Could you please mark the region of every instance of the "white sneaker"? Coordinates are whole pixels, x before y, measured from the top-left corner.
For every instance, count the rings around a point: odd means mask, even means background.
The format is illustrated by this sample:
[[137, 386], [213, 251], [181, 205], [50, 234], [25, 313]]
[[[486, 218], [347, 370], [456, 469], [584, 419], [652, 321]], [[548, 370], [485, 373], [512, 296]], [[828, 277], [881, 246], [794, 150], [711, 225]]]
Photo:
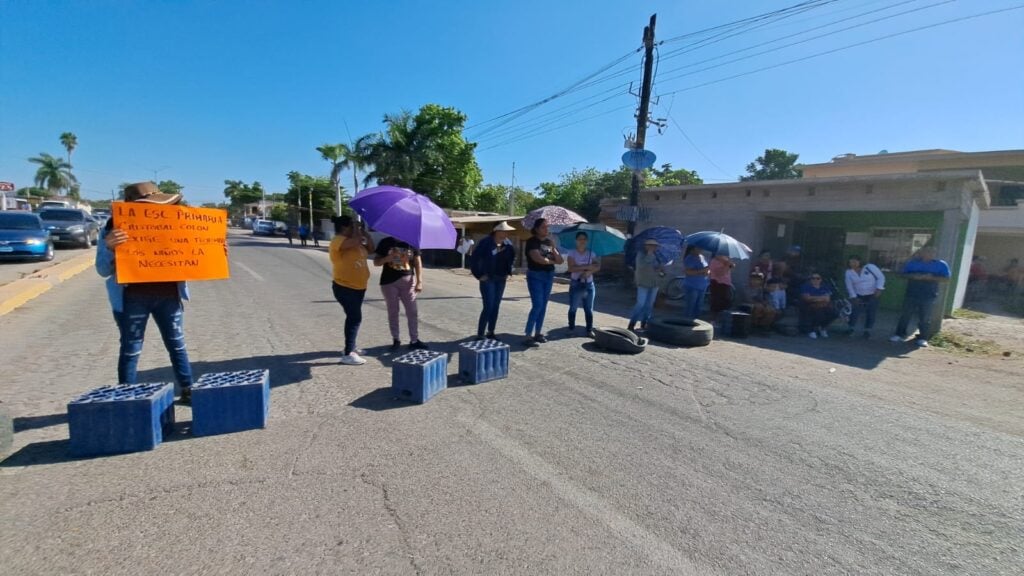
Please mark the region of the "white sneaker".
[[903, 342], [904, 338], [900, 336], [896, 335], [894, 335], [889, 338], [890, 343], [891, 342]]
[[919, 347], [928, 347], [930, 346], [927, 340], [923, 339], [916, 339], [915, 344]]
[[811, 339], [816, 339], [818, 338], [818, 334], [816, 332], [812, 331], [808, 333], [808, 337]]
[[362, 365], [366, 363], [366, 360], [360, 357], [357, 353], [353, 352], [345, 355], [341, 358], [340, 363], [347, 365]]
[[825, 339], [829, 338], [829, 334], [828, 333], [825, 329], [822, 329], [818, 331], [821, 338], [825, 338]]

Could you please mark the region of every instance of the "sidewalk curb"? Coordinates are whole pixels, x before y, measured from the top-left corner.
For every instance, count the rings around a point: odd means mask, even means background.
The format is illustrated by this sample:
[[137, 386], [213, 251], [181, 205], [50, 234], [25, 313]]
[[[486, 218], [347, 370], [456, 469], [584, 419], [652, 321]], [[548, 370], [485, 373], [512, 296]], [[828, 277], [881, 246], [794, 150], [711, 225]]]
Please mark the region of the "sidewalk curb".
[[95, 257], [95, 253], [91, 251], [39, 271], [25, 278], [0, 286], [0, 316], [5, 315], [46, 292], [57, 285], [92, 267]]

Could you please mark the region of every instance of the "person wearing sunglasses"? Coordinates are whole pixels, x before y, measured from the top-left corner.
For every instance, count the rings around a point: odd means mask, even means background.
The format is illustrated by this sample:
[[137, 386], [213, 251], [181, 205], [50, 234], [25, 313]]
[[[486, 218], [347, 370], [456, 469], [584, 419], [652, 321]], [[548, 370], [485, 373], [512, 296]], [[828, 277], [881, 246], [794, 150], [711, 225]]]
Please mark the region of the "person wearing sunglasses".
[[823, 284], [823, 277], [817, 273], [812, 273], [808, 281], [800, 289], [800, 308], [799, 325], [800, 331], [807, 334], [810, 339], [829, 338], [827, 328], [838, 316], [831, 304], [831, 290]]

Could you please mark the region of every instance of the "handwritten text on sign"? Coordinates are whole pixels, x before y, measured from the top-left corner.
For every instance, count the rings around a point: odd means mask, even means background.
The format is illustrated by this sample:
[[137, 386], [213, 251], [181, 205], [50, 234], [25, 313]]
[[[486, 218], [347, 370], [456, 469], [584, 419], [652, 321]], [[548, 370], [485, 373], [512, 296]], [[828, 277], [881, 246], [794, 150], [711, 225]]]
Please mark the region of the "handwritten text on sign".
[[116, 249], [116, 270], [118, 283], [163, 282], [225, 279], [230, 277], [225, 246], [227, 231], [227, 217], [225, 210], [202, 208], [118, 202], [113, 204], [112, 217], [115, 227], [125, 232], [130, 240]]

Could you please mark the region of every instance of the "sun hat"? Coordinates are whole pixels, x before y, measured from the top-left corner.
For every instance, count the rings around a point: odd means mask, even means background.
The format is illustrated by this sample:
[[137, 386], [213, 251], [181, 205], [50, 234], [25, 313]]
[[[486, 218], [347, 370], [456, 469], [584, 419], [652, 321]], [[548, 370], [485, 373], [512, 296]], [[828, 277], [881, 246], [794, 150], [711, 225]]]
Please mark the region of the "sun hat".
[[507, 223], [507, 221], [503, 221], [497, 225], [493, 229], [493, 231], [513, 231], [516, 229]]
[[155, 184], [147, 181], [130, 184], [124, 188], [124, 197], [126, 201], [159, 204], [166, 205], [178, 203], [182, 198], [181, 194], [169, 194], [161, 192]]
[[660, 244], [657, 240], [652, 238], [653, 239], [648, 239], [644, 241], [644, 246], [660, 246]]

